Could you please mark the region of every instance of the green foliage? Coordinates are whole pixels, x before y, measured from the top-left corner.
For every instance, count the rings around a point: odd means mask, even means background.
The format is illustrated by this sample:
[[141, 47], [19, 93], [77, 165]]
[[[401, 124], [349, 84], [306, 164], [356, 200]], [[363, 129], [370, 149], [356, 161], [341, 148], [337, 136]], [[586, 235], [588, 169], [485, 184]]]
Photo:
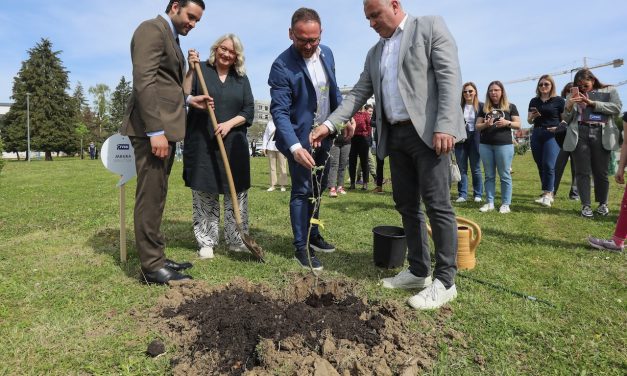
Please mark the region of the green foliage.
[[2, 156], [2, 154], [4, 150], [3, 144], [1, 138], [0, 141], [0, 173], [2, 172], [5, 162]]
[[46, 160], [52, 160], [52, 153], [61, 151], [71, 153], [76, 150], [76, 135], [74, 131], [73, 120], [75, 115], [75, 111], [71, 98], [65, 91], [69, 89], [68, 74], [59, 57], [61, 51], [53, 51], [51, 42], [47, 39], [43, 39], [28, 51], [29, 58], [23, 62], [20, 70], [14, 79], [12, 99], [14, 103], [6, 116], [6, 121], [2, 130], [2, 136], [8, 152], [26, 151], [26, 131], [27, 93], [30, 93], [30, 109], [31, 149], [46, 152]]
[[89, 93], [94, 96], [95, 118], [98, 130], [98, 139], [101, 141], [107, 138], [110, 133], [111, 122], [110, 113], [110, 88], [105, 84], [100, 83], [89, 88]]
[[526, 142], [520, 142], [516, 144], [515, 145], [515, 154], [518, 155], [524, 155], [530, 148], [530, 142], [527, 140], [524, 141]]
[[123, 75], [111, 96], [110, 107], [110, 122], [113, 133], [117, 132], [121, 125], [123, 120], [127, 105], [132, 93], [132, 86], [131, 82], [127, 81]]

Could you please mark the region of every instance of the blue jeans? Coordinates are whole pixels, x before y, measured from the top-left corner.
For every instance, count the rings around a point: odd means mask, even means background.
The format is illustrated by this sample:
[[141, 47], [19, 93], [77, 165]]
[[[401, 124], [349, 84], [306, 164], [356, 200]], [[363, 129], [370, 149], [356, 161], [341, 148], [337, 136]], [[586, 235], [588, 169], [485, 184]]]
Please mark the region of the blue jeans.
[[553, 192], [555, 184], [555, 172], [556, 160], [560, 150], [559, 146], [555, 139], [554, 133], [549, 131], [544, 128], [534, 128], [531, 138], [531, 148], [533, 157], [537, 165], [541, 181], [543, 192]]
[[510, 170], [514, 153], [514, 147], [512, 144], [502, 145], [491, 145], [482, 143], [480, 146], [480, 153], [484, 168], [485, 178], [485, 184], [486, 198], [488, 203], [494, 203], [496, 190], [495, 179], [497, 169], [500, 178], [501, 186], [501, 199], [502, 205], [510, 205], [512, 194], [512, 182]]
[[473, 190], [473, 197], [477, 198], [481, 198], [483, 193], [483, 183], [480, 163], [481, 163], [479, 148], [479, 143], [474, 138], [475, 131], [467, 132], [468, 136], [466, 140], [455, 145], [455, 155], [461, 174], [461, 180], [458, 184], [458, 196], [460, 197], [467, 198], [468, 180], [468, 163], [470, 163], [470, 168], [472, 176]]

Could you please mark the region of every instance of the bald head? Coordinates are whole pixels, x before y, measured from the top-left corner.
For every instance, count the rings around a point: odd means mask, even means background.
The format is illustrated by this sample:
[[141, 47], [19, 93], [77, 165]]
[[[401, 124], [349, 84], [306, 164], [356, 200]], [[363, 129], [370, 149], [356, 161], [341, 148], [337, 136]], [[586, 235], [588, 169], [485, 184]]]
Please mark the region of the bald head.
[[369, 22], [371, 27], [383, 38], [390, 38], [400, 24], [405, 15], [398, 0], [364, 0], [364, 13]]

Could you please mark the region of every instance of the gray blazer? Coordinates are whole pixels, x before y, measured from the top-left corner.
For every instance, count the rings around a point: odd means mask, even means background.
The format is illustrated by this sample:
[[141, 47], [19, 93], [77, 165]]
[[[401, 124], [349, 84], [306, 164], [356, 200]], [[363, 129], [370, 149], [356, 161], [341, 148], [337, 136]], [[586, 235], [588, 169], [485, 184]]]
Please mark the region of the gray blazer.
[[[459, 94], [462, 89], [461, 74], [458, 60], [456, 44], [443, 19], [438, 16], [413, 17], [409, 14], [402, 36], [399, 57], [398, 81], [401, 95], [414, 126], [419, 136], [428, 146], [432, 147], [433, 132], [439, 132], [449, 134], [455, 137], [455, 142], [466, 139], [466, 134], [463, 115], [459, 105]], [[376, 110], [377, 146], [377, 155], [381, 159], [388, 155], [387, 147], [388, 123], [383, 113], [381, 85], [380, 64], [383, 47], [382, 39], [368, 51], [363, 71], [358, 81], [339, 107], [330, 115], [329, 120], [335, 125], [345, 122], [374, 94], [377, 103]]]
[[[598, 92], [606, 92], [610, 93], [610, 100], [607, 102], [594, 101], [594, 112], [599, 112], [608, 115], [608, 122], [602, 126], [602, 144], [604, 149], [610, 151], [619, 149], [619, 130], [614, 122], [614, 116], [620, 113], [622, 107], [622, 103], [615, 88], [611, 86], [607, 86], [609, 87], [598, 89]], [[578, 125], [579, 113], [578, 106], [575, 105], [571, 111], [564, 110], [561, 118], [569, 124], [566, 133], [563, 145], [563, 151], [571, 152], [575, 150], [578, 142]]]

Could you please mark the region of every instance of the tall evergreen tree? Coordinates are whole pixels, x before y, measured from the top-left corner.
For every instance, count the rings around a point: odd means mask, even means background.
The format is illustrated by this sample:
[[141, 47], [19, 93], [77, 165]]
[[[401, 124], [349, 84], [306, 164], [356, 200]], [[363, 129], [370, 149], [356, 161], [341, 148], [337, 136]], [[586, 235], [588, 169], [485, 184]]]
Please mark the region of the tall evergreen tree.
[[75, 110], [70, 95], [65, 91], [69, 89], [68, 74], [59, 57], [61, 51], [52, 51], [52, 44], [49, 39], [42, 38], [40, 42], [28, 51], [29, 56], [28, 60], [24, 61], [20, 70], [14, 80], [12, 97], [14, 103], [6, 116], [2, 136], [9, 151], [22, 151], [26, 149], [26, 93], [30, 93], [30, 113], [31, 149], [45, 152], [45, 159], [51, 161], [53, 152], [65, 151], [70, 153], [76, 149], [77, 137], [75, 130]]
[[112, 94], [111, 99], [110, 116], [111, 114], [111, 125], [115, 132], [118, 130], [122, 123], [127, 104], [131, 96], [132, 90], [131, 82], [127, 81], [124, 76], [122, 76], [115, 90]]

